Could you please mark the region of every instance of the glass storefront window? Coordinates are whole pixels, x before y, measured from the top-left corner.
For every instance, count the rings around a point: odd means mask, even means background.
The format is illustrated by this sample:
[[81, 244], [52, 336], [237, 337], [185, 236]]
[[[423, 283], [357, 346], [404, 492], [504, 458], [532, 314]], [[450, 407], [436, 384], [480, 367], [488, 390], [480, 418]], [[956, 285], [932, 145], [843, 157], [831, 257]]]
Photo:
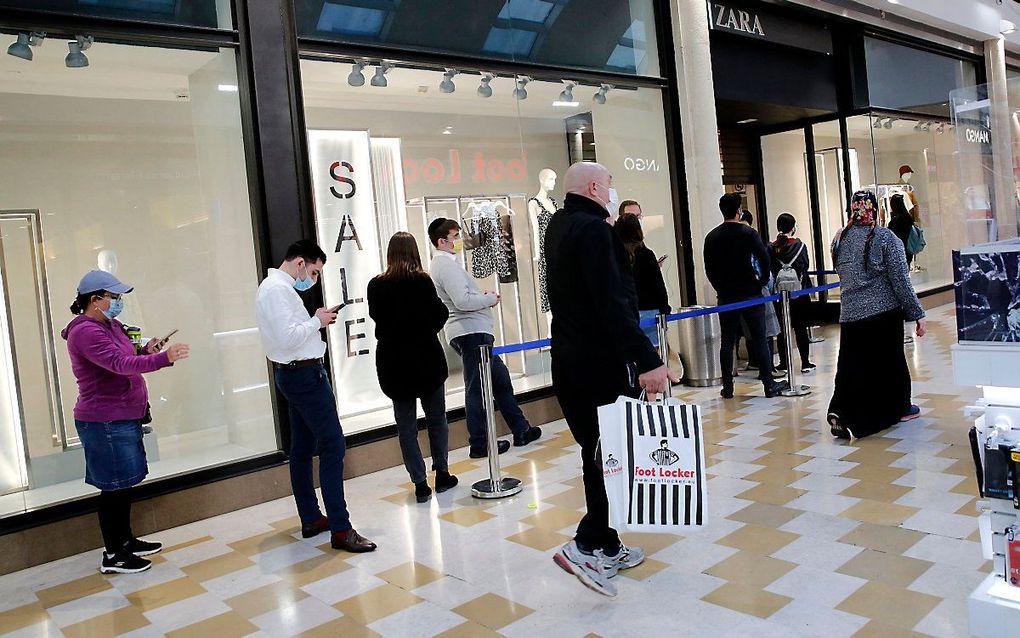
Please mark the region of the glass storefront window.
[[174, 340], [191, 344], [191, 359], [147, 377], [155, 431], [144, 438], [152, 480], [277, 450], [268, 372], [254, 324], [254, 299], [258, 280], [233, 49], [184, 50], [96, 42], [87, 52], [91, 62], [87, 70], [65, 67], [65, 52], [52, 44], [36, 49], [33, 61], [0, 55], [0, 72], [7, 80], [0, 88], [0, 260], [0, 290], [6, 311], [0, 323], [0, 392], [14, 399], [0, 421], [0, 517], [94, 493], [83, 481], [84, 459], [72, 420], [77, 388], [60, 331], [72, 318], [68, 310], [81, 275], [91, 269], [106, 269], [136, 287], [126, 298], [123, 322], [141, 327], [144, 337], [158, 337], [178, 329]]
[[121, 19], [130, 21], [225, 29], [233, 29], [233, 23], [230, 0], [34, 0], [28, 3], [23, 0], [0, 0], [0, 8], [32, 9], [37, 11], [93, 17]]
[[[384, 249], [394, 231], [406, 230], [416, 236], [424, 263], [434, 255], [426, 235], [427, 224], [438, 216], [458, 219], [469, 238], [462, 262], [483, 290], [500, 291], [503, 301], [493, 310], [497, 345], [544, 339], [549, 336], [550, 315], [544, 311], [539, 243], [541, 205], [534, 201], [544, 179], [554, 174], [556, 181], [549, 194], [557, 206], [563, 203], [565, 170], [574, 160], [595, 160], [610, 168], [620, 200], [635, 199], [642, 205], [646, 245], [664, 259], [663, 271], [673, 305], [680, 305], [679, 273], [661, 91], [648, 88], [618, 87], [605, 91], [599, 86], [516, 77], [490, 77], [475, 71], [444, 77], [445, 72], [400, 65], [382, 74], [387, 86], [371, 86], [379, 67], [305, 59], [300, 66], [320, 243], [331, 253], [323, 281], [327, 303], [346, 304], [331, 335], [331, 357], [341, 416], [348, 434], [393, 423], [391, 403], [379, 390], [375, 370], [374, 329], [364, 301], [366, 283], [384, 268]], [[518, 393], [550, 384], [548, 351], [535, 351], [505, 356]], [[463, 405], [461, 359], [449, 349], [448, 409]], [[329, 187], [354, 196], [338, 205]], [[357, 184], [338, 184], [329, 170]], [[359, 242], [352, 239], [351, 225], [356, 226]]]
[[973, 86], [977, 81], [977, 63], [871, 37], [865, 37], [864, 50], [867, 73], [869, 105], [874, 107], [903, 110], [949, 117], [949, 93], [957, 88]]
[[658, 77], [660, 72], [654, 26], [653, 0], [462, 0], [437, 2], [432, 0], [294, 0], [299, 37], [359, 44], [370, 43], [404, 49], [464, 54], [496, 60], [505, 60]]

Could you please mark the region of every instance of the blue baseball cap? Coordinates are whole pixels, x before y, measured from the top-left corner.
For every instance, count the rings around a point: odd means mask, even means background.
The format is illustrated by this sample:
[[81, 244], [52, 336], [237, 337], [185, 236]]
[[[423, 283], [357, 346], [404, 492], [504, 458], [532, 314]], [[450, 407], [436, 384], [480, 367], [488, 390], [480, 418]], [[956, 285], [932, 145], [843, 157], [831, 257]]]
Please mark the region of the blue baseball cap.
[[134, 288], [123, 283], [110, 273], [99, 270], [93, 270], [84, 275], [78, 286], [77, 291], [78, 295], [101, 291], [105, 291], [117, 294], [131, 293]]

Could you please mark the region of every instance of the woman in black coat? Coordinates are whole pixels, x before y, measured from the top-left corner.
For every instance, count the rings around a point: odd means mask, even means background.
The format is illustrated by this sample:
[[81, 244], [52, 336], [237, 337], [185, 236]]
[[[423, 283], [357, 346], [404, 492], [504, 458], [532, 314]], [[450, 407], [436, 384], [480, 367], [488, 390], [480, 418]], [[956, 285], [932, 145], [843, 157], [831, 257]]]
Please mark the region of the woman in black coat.
[[425, 415], [432, 456], [436, 492], [444, 492], [457, 484], [457, 478], [448, 473], [448, 426], [445, 407], [445, 382], [448, 376], [446, 358], [438, 336], [448, 318], [448, 309], [438, 296], [431, 278], [423, 268], [414, 236], [399, 231], [390, 240], [387, 252], [387, 270], [370, 281], [367, 290], [369, 313], [376, 325], [377, 351], [376, 359], [378, 379], [383, 393], [393, 401], [395, 417], [404, 464], [414, 485], [417, 503], [427, 502], [433, 493], [427, 482], [425, 464], [418, 440], [416, 403], [420, 401]]
[[909, 242], [909, 238], [915, 224], [913, 217], [906, 207], [904, 200], [904, 196], [900, 194], [895, 194], [890, 199], [891, 218], [887, 225], [888, 229], [892, 231], [902, 241], [906, 255], [908, 267], [912, 264], [914, 256], [907, 248]]

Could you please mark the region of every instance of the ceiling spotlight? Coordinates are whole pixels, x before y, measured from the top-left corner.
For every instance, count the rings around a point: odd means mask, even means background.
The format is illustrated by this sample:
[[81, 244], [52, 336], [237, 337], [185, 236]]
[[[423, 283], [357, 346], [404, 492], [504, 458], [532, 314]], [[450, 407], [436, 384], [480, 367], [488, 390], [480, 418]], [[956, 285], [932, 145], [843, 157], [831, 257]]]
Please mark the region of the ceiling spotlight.
[[942, 135], [945, 131], [945, 123], [938, 123], [936, 127], [936, 132]]
[[528, 95], [527, 91], [525, 87], [531, 80], [531, 78], [527, 76], [518, 76], [517, 85], [513, 92], [513, 95], [516, 99], [521, 100], [527, 99]]
[[65, 65], [69, 68], [84, 68], [89, 66], [89, 61], [83, 52], [91, 47], [94, 41], [93, 36], [82, 36], [78, 35], [76, 40], [68, 43], [69, 52], [65, 58]]
[[883, 127], [887, 129], [892, 129], [894, 121], [893, 118], [887, 118], [883, 124]]
[[358, 61], [352, 65], [352, 70], [347, 79], [348, 84], [352, 87], [359, 87], [364, 85], [366, 80], [363, 70], [368, 66], [368, 61]]
[[33, 60], [33, 54], [30, 46], [30, 37], [28, 33], [21, 33], [17, 35], [17, 40], [8, 47], [7, 53], [15, 57], [29, 61]]
[[597, 93], [593, 97], [593, 101], [600, 105], [606, 103], [606, 98], [608, 91], [614, 88], [614, 86], [610, 84], [601, 84], [601, 87]]
[[560, 93], [557, 100], [553, 102], [553, 106], [560, 107], [576, 107], [580, 105], [575, 99], [572, 93], [573, 88], [576, 86], [576, 82], [569, 80], [563, 80], [565, 86], [564, 90]]
[[882, 126], [882, 118], [878, 117], [875, 117], [873, 123], [873, 128], [876, 129], [880, 129]]
[[490, 84], [494, 77], [494, 75], [486, 72], [482, 74], [481, 82], [477, 90], [478, 95], [483, 98], [488, 98], [492, 96], [493, 92]]
[[446, 135], [452, 135], [452, 126], [446, 126], [441, 134]]
[[388, 62], [381, 62], [377, 67], [374, 75], [370, 82], [371, 86], [378, 87], [387, 87], [388, 82], [385, 76], [393, 67], [393, 64]]
[[42, 46], [47, 34], [44, 32], [31, 32], [29, 40], [29, 44], [34, 47]]
[[454, 69], [450, 69], [448, 68], [443, 75], [443, 79], [440, 83], [439, 87], [441, 93], [448, 94], [453, 93], [456, 88], [452, 79], [458, 72]]

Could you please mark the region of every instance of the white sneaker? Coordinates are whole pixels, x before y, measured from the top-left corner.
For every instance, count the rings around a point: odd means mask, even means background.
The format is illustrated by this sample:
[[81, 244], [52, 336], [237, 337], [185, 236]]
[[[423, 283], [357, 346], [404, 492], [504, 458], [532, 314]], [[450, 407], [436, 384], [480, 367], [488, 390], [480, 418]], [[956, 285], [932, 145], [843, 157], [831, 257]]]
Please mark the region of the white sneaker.
[[606, 572], [606, 558], [601, 550], [596, 550], [592, 555], [581, 551], [575, 541], [571, 540], [560, 549], [553, 557], [554, 562], [565, 571], [576, 576], [580, 582], [590, 589], [609, 597], [615, 597], [617, 593], [615, 586], [609, 582]]
[[618, 554], [614, 556], [605, 556], [605, 570], [607, 578], [613, 578], [618, 574], [619, 570], [632, 568], [641, 564], [645, 559], [645, 553], [643, 549], [638, 547], [629, 547], [621, 542], [621, 548]]

